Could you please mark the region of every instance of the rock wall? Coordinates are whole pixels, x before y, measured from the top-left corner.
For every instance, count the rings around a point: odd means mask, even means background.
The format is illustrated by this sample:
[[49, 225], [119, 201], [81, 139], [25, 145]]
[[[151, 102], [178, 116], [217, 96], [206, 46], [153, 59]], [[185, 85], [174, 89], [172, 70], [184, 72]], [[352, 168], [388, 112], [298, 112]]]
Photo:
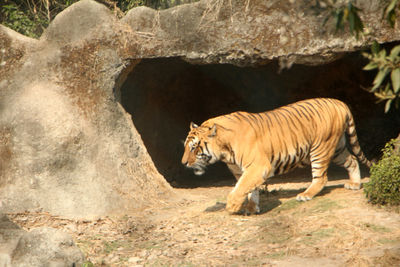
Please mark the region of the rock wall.
[[[272, 1], [206, 0], [161, 11], [157, 11], [144, 7], [132, 9], [120, 21], [106, 7], [91, 0], [83, 0], [60, 13], [49, 26], [39, 40], [30, 39], [0, 25], [0, 202], [2, 212], [30, 210], [43, 210], [57, 215], [84, 217], [124, 213], [151, 205], [161, 198], [169, 198], [174, 191], [156, 169], [134, 125], [136, 120], [140, 121], [145, 114], [126, 112], [120, 103], [124, 93], [121, 89], [141, 59], [179, 57], [191, 63], [207, 64], [227, 63], [239, 66], [255, 66], [264, 65], [272, 61], [285, 68], [295, 64], [319, 65], [327, 63], [339, 58], [346, 52], [355, 50], [366, 45], [373, 39], [385, 42], [399, 40], [400, 30], [393, 30], [380, 20], [379, 0], [360, 1], [359, 6], [364, 9], [363, 18], [370, 33], [357, 40], [347, 32], [336, 34], [321, 27], [323, 18], [311, 12], [311, 1]], [[133, 94], [143, 94], [147, 88], [143, 88]], [[167, 101], [171, 98], [159, 99], [155, 96], [154, 101]], [[142, 112], [155, 112], [150, 107]], [[162, 72], [153, 76], [163, 76]]]
[[347, 31], [340, 34], [334, 34], [333, 23], [322, 26], [327, 14], [322, 11], [316, 16], [315, 2], [307, 0], [273, 0], [269, 1], [259, 0], [203, 0], [193, 4], [180, 6], [162, 11], [157, 11], [144, 7], [136, 8], [129, 11], [121, 21], [128, 24], [135, 33], [146, 38], [148, 43], [143, 46], [150, 50], [143, 50], [143, 57], [164, 57], [179, 56], [193, 63], [227, 63], [241, 66], [266, 64], [272, 60], [279, 60], [283, 66], [290, 66], [294, 64], [320, 65], [338, 59], [343, 53], [356, 50], [375, 39], [381, 42], [387, 42], [399, 39], [399, 30], [393, 31], [382, 18], [382, 5], [380, 1], [374, 0], [356, 1], [355, 5], [363, 10], [361, 17], [365, 24], [368, 34], [357, 40]]

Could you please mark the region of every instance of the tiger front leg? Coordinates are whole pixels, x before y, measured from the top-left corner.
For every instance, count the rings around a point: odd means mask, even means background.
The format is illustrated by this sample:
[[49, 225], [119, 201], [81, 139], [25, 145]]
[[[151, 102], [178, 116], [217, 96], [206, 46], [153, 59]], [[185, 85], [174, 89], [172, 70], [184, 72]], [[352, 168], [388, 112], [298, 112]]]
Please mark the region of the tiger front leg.
[[244, 209], [244, 214], [247, 215], [256, 214], [260, 213], [259, 200], [259, 191], [256, 189], [246, 195], [245, 195], [243, 199], [241, 198], [235, 198], [232, 194], [232, 193], [228, 195], [228, 201], [227, 210], [231, 213], [237, 213]]
[[244, 211], [246, 215], [256, 214], [260, 213], [259, 200], [259, 191], [260, 190], [256, 189], [249, 193], [247, 197], [247, 201], [244, 206]]
[[[256, 189], [247, 195], [247, 201], [245, 198], [244, 210], [245, 208], [245, 214], [256, 214], [260, 212], [259, 203], [259, 191], [260, 190]], [[236, 180], [239, 180], [243, 173], [242, 169], [237, 165], [235, 164], [230, 164], [228, 163], [227, 165], [232, 174], [235, 176]]]
[[[240, 212], [244, 207], [247, 213], [255, 213], [259, 212], [258, 201], [259, 203], [259, 196], [258, 191], [256, 188], [264, 183], [264, 179], [261, 171], [259, 171], [253, 168], [245, 171], [236, 184], [234, 189], [228, 195], [226, 208], [228, 212], [232, 214]], [[247, 197], [248, 201], [246, 202]]]

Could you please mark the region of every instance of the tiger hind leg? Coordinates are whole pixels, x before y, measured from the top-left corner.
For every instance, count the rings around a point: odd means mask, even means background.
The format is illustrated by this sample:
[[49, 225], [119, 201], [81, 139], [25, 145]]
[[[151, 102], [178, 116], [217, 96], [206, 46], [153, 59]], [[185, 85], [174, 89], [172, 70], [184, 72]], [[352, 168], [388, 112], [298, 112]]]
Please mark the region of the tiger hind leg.
[[311, 185], [302, 193], [298, 194], [296, 198], [297, 201], [306, 201], [310, 200], [323, 189], [327, 182], [327, 175], [326, 171], [317, 177], [313, 178]]
[[297, 195], [296, 200], [299, 201], [306, 201], [310, 200], [323, 189], [326, 184], [328, 180], [327, 174], [327, 170], [329, 165], [329, 162], [333, 154], [334, 150], [329, 148], [320, 146], [316, 149], [310, 153], [311, 166], [313, 179], [311, 184], [304, 192]]
[[[333, 162], [338, 165], [343, 167], [347, 170], [349, 177], [350, 181], [344, 184], [345, 189], [357, 190], [361, 188], [361, 178], [359, 164], [355, 156], [351, 154], [350, 153], [345, 146], [345, 142], [341, 140], [342, 145], [343, 146], [338, 148], [333, 159]], [[344, 140], [344, 136], [343, 139]]]

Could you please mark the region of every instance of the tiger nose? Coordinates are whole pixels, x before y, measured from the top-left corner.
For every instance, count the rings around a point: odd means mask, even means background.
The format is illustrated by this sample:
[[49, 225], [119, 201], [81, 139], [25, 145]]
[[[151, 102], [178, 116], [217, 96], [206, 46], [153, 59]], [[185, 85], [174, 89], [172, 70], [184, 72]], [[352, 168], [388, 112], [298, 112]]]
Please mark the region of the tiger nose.
[[181, 163], [185, 166], [187, 166], [188, 162], [187, 160], [182, 158]]

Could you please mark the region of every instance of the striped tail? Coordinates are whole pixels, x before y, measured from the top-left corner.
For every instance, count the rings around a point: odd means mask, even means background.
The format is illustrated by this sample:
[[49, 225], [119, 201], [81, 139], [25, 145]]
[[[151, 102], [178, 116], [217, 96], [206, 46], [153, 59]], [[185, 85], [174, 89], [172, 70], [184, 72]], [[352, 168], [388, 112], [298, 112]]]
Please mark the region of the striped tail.
[[348, 111], [346, 133], [349, 139], [349, 143], [352, 151], [359, 161], [364, 164], [369, 168], [372, 166], [372, 162], [367, 159], [362, 151], [358, 141], [354, 120], [352, 114]]

